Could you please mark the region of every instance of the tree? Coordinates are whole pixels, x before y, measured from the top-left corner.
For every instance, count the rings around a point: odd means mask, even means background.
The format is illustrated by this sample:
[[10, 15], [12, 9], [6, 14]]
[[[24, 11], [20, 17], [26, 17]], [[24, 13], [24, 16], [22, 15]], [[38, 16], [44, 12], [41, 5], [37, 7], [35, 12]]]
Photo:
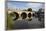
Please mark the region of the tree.
[[30, 8], [28, 8], [28, 11], [32, 11], [32, 9]]

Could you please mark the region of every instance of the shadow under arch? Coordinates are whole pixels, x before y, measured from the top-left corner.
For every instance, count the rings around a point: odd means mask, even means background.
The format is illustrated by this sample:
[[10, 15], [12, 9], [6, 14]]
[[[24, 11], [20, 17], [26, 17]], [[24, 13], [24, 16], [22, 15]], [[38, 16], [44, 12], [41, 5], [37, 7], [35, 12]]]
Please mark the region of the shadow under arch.
[[19, 18], [19, 14], [16, 12], [12, 12], [15, 14], [15, 18], [12, 20], [17, 20]]
[[24, 12], [22, 12], [21, 15], [22, 19], [25, 19], [27, 16], [28, 15]]
[[31, 13], [28, 13], [28, 17], [31, 18]]

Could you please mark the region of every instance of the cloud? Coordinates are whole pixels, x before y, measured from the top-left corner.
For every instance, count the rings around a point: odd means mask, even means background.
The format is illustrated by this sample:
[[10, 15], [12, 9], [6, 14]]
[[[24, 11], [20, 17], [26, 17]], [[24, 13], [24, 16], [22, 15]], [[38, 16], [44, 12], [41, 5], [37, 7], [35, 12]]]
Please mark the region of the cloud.
[[23, 9], [32, 8], [34, 10], [38, 10], [40, 8], [44, 7], [43, 4], [39, 3], [18, 3], [17, 1], [15, 5], [15, 2], [11, 2], [9, 3], [8, 1], [8, 7], [11, 8], [19, 8]]
[[43, 8], [44, 5], [40, 3], [27, 3], [26, 7], [27, 5], [27, 8], [32, 8], [33, 10], [37, 10], [38, 12], [39, 8]]
[[7, 3], [8, 7], [9, 8], [16, 8], [16, 6], [9, 2]]
[[38, 7], [43, 5], [39, 3], [38, 3], [28, 3], [27, 6], [30, 7]]

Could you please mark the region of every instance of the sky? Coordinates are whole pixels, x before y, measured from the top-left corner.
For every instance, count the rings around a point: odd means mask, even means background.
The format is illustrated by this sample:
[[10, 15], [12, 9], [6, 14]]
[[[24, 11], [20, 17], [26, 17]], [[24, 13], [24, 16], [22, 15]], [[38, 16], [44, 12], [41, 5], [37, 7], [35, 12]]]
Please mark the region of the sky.
[[42, 3], [32, 3], [20, 2], [14, 2], [16, 1], [12, 2], [10, 1], [6, 4], [8, 4], [8, 8], [15, 8], [13, 9], [18, 8], [22, 9], [33, 8], [31, 9], [37, 11], [41, 8], [44, 8], [44, 4]]
[[7, 0], [10, 1], [29, 1], [40, 2], [45, 2], [45, 0], [39, 0], [41, 1], [37, 0]]

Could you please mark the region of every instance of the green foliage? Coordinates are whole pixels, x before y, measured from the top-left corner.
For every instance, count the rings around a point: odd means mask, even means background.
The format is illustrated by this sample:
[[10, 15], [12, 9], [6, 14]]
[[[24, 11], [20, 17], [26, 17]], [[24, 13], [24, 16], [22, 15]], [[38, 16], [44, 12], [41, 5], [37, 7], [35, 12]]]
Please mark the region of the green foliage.
[[13, 27], [14, 22], [12, 18], [12, 15], [8, 14], [7, 15], [8, 17], [7, 20], [8, 25], [7, 23], [8, 29], [12, 29]]
[[32, 9], [30, 8], [28, 8], [28, 11], [32, 11]]

